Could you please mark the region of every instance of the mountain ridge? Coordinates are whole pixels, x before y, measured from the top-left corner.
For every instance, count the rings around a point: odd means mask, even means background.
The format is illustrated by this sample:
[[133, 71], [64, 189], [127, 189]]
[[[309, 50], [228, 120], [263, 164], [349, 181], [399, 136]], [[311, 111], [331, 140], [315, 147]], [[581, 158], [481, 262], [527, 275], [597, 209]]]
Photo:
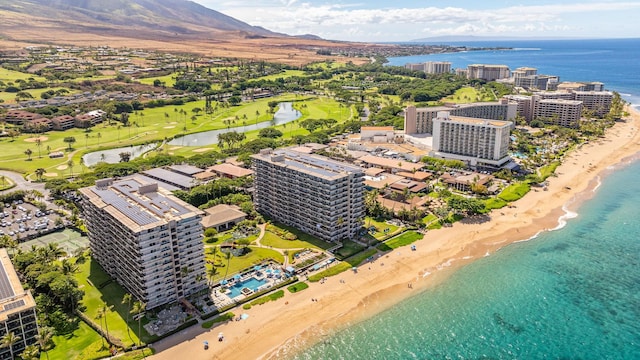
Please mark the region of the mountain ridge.
[[62, 26], [66, 22], [74, 27], [82, 27], [91, 34], [95, 28], [102, 32], [105, 28], [112, 28], [116, 29], [120, 27], [137, 28], [170, 32], [178, 34], [186, 34], [214, 32], [233, 32], [264, 36], [274, 36], [278, 37], [287, 35], [273, 32], [263, 28], [251, 25], [191, 1], [185, 0], [111, 0], [107, 1], [99, 0], [0, 0], [0, 11], [13, 13], [17, 16], [24, 15], [34, 16]]

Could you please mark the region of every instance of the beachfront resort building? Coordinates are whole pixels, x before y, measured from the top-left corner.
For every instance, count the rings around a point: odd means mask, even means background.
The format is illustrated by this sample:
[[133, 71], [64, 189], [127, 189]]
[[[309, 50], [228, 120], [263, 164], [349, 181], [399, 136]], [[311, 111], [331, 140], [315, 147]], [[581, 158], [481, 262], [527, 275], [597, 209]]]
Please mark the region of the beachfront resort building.
[[322, 156], [295, 151], [291, 148], [277, 150], [265, 149], [258, 154], [252, 156], [255, 188], [254, 201], [257, 210], [275, 220], [327, 241], [337, 241], [356, 237], [359, 233], [364, 212], [364, 171], [359, 167], [333, 160]]
[[204, 213], [200, 210], [180, 200], [154, 182], [146, 182], [133, 178], [120, 180], [106, 179], [98, 180], [94, 186], [79, 189], [85, 200], [83, 212], [89, 233], [90, 247], [94, 258], [110, 276], [116, 280], [131, 294], [138, 300], [146, 303], [148, 309], [176, 302], [203, 289], [206, 285], [201, 279], [205, 277], [205, 267], [201, 219]]
[[595, 116], [601, 117], [609, 113], [612, 105], [613, 99], [613, 93], [609, 91], [574, 91], [575, 100], [582, 102], [584, 108], [589, 110], [593, 112]]
[[514, 86], [526, 89], [548, 90], [557, 86], [560, 79], [558, 76], [548, 75], [539, 75], [536, 68], [526, 67], [520, 67], [512, 72]]
[[468, 79], [478, 79], [488, 81], [494, 81], [500, 79], [505, 79], [510, 77], [510, 71], [508, 65], [500, 65], [478, 64], [472, 64], [467, 66], [467, 75]]
[[517, 105], [507, 100], [502, 100], [498, 102], [486, 102], [463, 104], [454, 104], [443, 106], [417, 108], [414, 106], [408, 106], [404, 112], [404, 124], [405, 134], [409, 135], [416, 134], [433, 134], [433, 119], [441, 112], [445, 111], [450, 113], [450, 115], [484, 119], [503, 120], [512, 120], [517, 114]]
[[517, 114], [523, 117], [527, 123], [537, 119], [549, 124], [557, 125], [574, 128], [578, 126], [580, 118], [582, 114], [583, 105], [582, 101], [575, 100], [575, 94], [564, 92], [541, 92], [532, 96], [518, 95], [507, 95], [502, 98], [516, 105]]
[[17, 274], [9, 257], [6, 249], [0, 247], [0, 310], [0, 339], [11, 332], [16, 336], [17, 340], [11, 347], [0, 347], [0, 360], [14, 359], [18, 355], [23, 352], [26, 347], [36, 343], [38, 332], [35, 301], [30, 292], [23, 289]]
[[412, 64], [410, 63], [406, 64], [404, 67], [411, 70], [422, 71], [428, 74], [436, 74], [451, 73], [451, 62], [429, 61], [431, 62], [417, 63]]
[[434, 157], [459, 160], [463, 161], [471, 166], [483, 166], [500, 167], [507, 163], [510, 159], [507, 153], [510, 141], [510, 132], [514, 123], [507, 121], [482, 119], [449, 115], [449, 112], [440, 112], [433, 122], [433, 149], [430, 155]]

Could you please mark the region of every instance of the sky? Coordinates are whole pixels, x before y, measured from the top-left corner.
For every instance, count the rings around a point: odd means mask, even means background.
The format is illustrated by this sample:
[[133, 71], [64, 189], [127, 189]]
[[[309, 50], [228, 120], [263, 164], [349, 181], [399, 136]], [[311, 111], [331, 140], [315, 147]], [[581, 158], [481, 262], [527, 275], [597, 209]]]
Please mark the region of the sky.
[[537, 0], [510, 1], [506, 0], [452, 0], [446, 1], [422, 0], [197, 0], [193, 1], [247, 23], [290, 35], [313, 34], [326, 39], [352, 41], [377, 42], [408, 41], [429, 37], [456, 36], [526, 37], [539, 39], [560, 38], [640, 38], [640, 0]]

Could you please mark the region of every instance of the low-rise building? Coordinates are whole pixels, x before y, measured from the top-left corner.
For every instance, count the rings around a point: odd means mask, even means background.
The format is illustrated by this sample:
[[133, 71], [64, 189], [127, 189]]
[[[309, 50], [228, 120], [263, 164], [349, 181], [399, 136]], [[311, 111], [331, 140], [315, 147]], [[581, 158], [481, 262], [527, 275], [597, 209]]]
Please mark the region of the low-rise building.
[[241, 211], [239, 207], [234, 205], [221, 204], [204, 210], [206, 214], [202, 219], [202, 224], [205, 229], [214, 228], [219, 232], [228, 230], [240, 222], [246, 219], [247, 214]]
[[57, 130], [62, 131], [70, 129], [74, 127], [75, 125], [75, 118], [69, 115], [64, 115], [60, 116], [57, 116], [51, 119], [52, 127], [53, 130]]
[[239, 166], [228, 163], [223, 163], [212, 166], [207, 169], [208, 172], [216, 173], [220, 177], [224, 177], [233, 179], [241, 177], [245, 177], [253, 175], [253, 170], [244, 168]]

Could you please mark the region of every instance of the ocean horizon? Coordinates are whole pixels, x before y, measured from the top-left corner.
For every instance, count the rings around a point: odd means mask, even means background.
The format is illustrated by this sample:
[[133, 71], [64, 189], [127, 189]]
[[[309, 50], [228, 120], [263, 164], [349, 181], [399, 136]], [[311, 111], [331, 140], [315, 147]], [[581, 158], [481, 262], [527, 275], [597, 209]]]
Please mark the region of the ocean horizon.
[[640, 106], [640, 72], [635, 71], [640, 60], [640, 38], [625, 38], [625, 39], [563, 40], [524, 40], [490, 41], [450, 42], [448, 45], [484, 48], [499, 47], [511, 48], [513, 50], [488, 50], [396, 57], [389, 58], [387, 65], [402, 66], [408, 63], [420, 63], [430, 61], [450, 61], [453, 68], [465, 68], [470, 64], [501, 64], [508, 65], [512, 71], [519, 67], [533, 67], [538, 69], [538, 74], [555, 75], [560, 76], [560, 81], [599, 81], [604, 83], [606, 89], [619, 92], [625, 100], [633, 104], [636, 108]]
[[[318, 335], [316, 345], [302, 349], [305, 345], [290, 343], [280, 352], [289, 359], [632, 359], [640, 359], [640, 221], [640, 182], [640, 153], [613, 167], [596, 179], [600, 182], [584, 196], [588, 198], [575, 209], [568, 203], [557, 228], [506, 246], [498, 251], [461, 267], [443, 283], [428, 289], [373, 317], [344, 329]], [[507, 64], [513, 69], [522, 66], [537, 67], [539, 74], [559, 75], [562, 81], [604, 81], [606, 89], [616, 91], [636, 106], [640, 104], [640, 76], [633, 71], [640, 56], [640, 38], [612, 42], [598, 40], [474, 42], [472, 46], [509, 46], [517, 50], [456, 53], [389, 59], [392, 65], [429, 61], [451, 61], [454, 68], [474, 63]]]

